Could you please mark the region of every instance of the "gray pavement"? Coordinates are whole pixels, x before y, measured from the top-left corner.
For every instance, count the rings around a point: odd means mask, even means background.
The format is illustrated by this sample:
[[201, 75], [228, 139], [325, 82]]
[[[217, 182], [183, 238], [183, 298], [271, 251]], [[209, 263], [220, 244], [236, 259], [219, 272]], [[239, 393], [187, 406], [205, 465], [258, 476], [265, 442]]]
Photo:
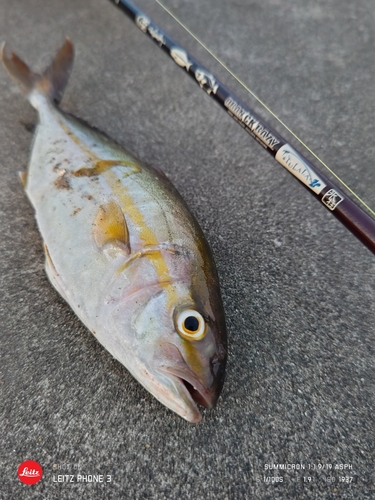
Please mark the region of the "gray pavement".
[[[176, 185], [199, 220], [213, 249], [221, 280], [229, 334], [229, 359], [226, 382], [217, 409], [205, 411], [202, 423], [190, 425], [158, 403], [96, 341], [49, 284], [43, 269], [43, 249], [31, 208], [16, 174], [27, 165], [35, 113], [0, 68], [0, 152], [1, 302], [0, 319], [1, 499], [292, 499], [375, 499], [374, 454], [374, 392], [375, 258], [342, 225], [226, 115], [199, 87], [112, 5], [104, 0], [20, 0], [16, 2], [0, 1], [0, 38], [6, 40], [31, 65], [41, 68], [68, 34], [76, 45], [76, 63], [61, 107], [100, 128], [149, 164], [160, 166]], [[372, 0], [341, 0], [296, 2], [292, 0], [234, 0], [229, 2], [165, 0], [168, 5], [306, 141], [370, 206], [375, 207], [374, 129], [375, 117], [375, 10]], [[267, 114], [151, 0], [143, 0], [138, 4], [236, 93], [266, 118]], [[41, 462], [45, 477], [35, 486], [24, 485], [16, 478], [18, 465], [27, 458]], [[98, 484], [56, 482], [62, 474], [111, 475], [111, 481]], [[303, 464], [305, 470], [266, 470], [266, 464]]]

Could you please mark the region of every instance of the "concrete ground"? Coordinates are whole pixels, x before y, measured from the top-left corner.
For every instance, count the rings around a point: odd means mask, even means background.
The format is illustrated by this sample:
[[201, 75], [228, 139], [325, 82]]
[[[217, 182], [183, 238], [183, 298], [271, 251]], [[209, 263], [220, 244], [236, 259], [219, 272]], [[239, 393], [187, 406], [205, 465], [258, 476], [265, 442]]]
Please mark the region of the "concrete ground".
[[[131, 22], [107, 0], [20, 0], [16, 2], [0, 0], [0, 35], [32, 66], [42, 68], [67, 34], [76, 45], [76, 63], [61, 107], [105, 131], [144, 161], [161, 167], [176, 185], [199, 220], [212, 247], [220, 274], [229, 334], [229, 359], [225, 386], [216, 410], [206, 410], [201, 424], [190, 425], [157, 402], [99, 344], [50, 285], [45, 275], [42, 245], [31, 208], [16, 174], [27, 165], [36, 114], [0, 68], [1, 358], [0, 499], [292, 499], [375, 499], [374, 452], [374, 393], [375, 257], [275, 161]], [[375, 111], [375, 12], [372, 0], [295, 1], [291, 0], [233, 0], [229, 2], [165, 0], [166, 4], [232, 68], [325, 162], [374, 208], [375, 204], [374, 133]], [[141, 0], [138, 5], [265, 119], [269, 117], [236, 82], [151, 0]], [[37, 460], [43, 467], [44, 478], [34, 486], [23, 485], [17, 478], [18, 464], [27, 459]], [[111, 481], [97, 484], [76, 483], [78, 474], [111, 476]], [[290, 464], [287, 470], [267, 470], [268, 464]], [[63, 474], [73, 475], [74, 483], [56, 482]], [[281, 134], [290, 136], [271, 120]]]

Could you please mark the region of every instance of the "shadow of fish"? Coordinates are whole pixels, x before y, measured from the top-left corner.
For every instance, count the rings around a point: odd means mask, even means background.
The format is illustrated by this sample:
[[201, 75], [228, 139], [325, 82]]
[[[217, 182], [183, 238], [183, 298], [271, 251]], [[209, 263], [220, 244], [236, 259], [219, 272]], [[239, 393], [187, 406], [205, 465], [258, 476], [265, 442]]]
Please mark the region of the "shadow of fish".
[[30, 102], [38, 111], [39, 119], [27, 174], [23, 178], [26, 193], [35, 209], [38, 226], [44, 241], [47, 274], [52, 284], [103, 346], [130, 371], [135, 378], [162, 403], [190, 422], [200, 422], [201, 416], [198, 404], [209, 408], [215, 406], [223, 385], [227, 351], [225, 322], [217, 274], [210, 250], [201, 230], [180, 196], [163, 173], [145, 165], [106, 136], [58, 109], [57, 105], [67, 84], [73, 61], [73, 45], [67, 38], [49, 67], [41, 74], [34, 73], [16, 54], [8, 55], [4, 45], [2, 51], [2, 60], [11, 77], [19, 84]]

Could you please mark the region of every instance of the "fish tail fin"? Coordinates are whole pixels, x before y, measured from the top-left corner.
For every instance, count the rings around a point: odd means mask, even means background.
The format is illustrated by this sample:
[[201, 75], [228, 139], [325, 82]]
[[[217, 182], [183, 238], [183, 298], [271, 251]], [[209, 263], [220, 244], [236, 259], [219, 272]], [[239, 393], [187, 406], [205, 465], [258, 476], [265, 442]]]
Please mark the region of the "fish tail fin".
[[69, 78], [73, 64], [74, 54], [74, 48], [71, 40], [67, 37], [64, 44], [57, 52], [50, 65], [41, 74], [35, 73], [28, 67], [26, 63], [19, 58], [16, 54], [12, 53], [8, 56], [7, 53], [5, 43], [1, 46], [1, 59], [7, 71], [13, 80], [20, 86], [22, 91], [32, 103], [31, 95], [35, 92], [44, 95], [52, 101], [59, 103], [61, 99]]

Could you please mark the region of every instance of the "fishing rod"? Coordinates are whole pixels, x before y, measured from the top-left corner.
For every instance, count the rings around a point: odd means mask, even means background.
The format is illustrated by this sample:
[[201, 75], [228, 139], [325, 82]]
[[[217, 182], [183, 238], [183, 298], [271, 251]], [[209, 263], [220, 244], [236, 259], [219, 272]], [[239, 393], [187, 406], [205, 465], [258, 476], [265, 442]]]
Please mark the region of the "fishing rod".
[[330, 180], [323, 175], [311, 162], [298, 152], [277, 132], [222, 84], [219, 80], [204, 67], [181, 46], [170, 37], [141, 10], [128, 0], [110, 0], [134, 22], [141, 31], [147, 35], [183, 69], [193, 78], [206, 93], [222, 106], [233, 119], [245, 130], [286, 169], [348, 229], [371, 251], [375, 254], [375, 220], [345, 194]]

